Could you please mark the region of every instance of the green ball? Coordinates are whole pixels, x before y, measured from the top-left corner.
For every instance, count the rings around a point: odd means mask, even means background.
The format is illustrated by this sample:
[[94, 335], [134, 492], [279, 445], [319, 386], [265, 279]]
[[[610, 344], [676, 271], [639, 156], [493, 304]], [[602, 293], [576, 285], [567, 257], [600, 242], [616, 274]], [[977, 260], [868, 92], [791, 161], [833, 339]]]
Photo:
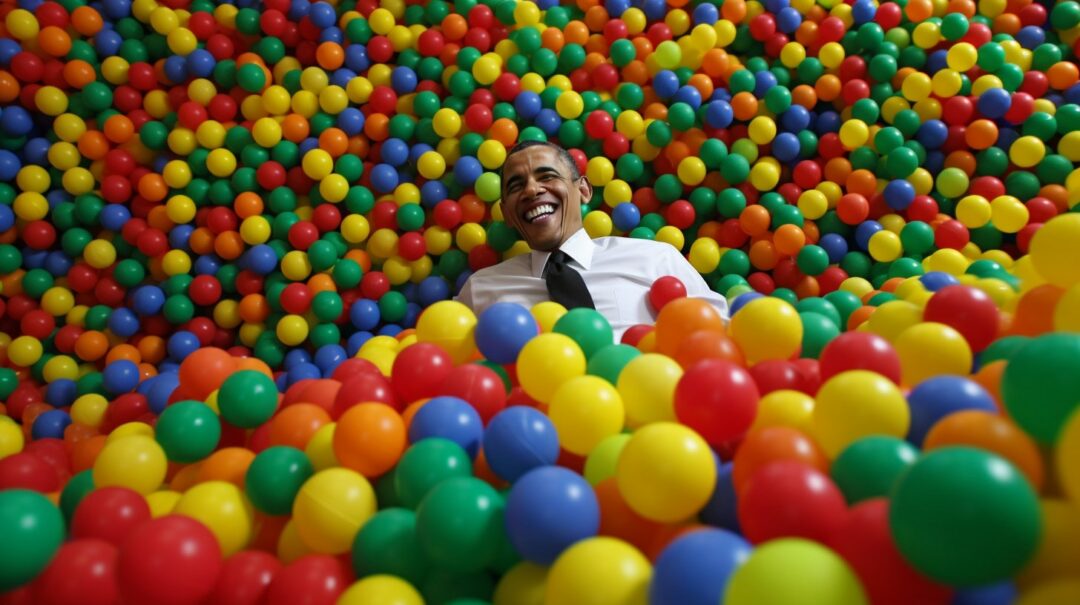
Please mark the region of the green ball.
[[617, 67], [623, 67], [627, 65], [636, 58], [637, 51], [632, 41], [626, 38], [617, 40], [611, 44], [609, 51], [613, 64]]
[[276, 411], [278, 404], [278, 391], [272, 378], [260, 372], [252, 370], [243, 370], [229, 376], [222, 384], [218, 393], [218, 405], [223, 419], [232, 425], [243, 428], [255, 428], [266, 422]]
[[819, 246], [810, 244], [802, 247], [796, 257], [796, 264], [800, 271], [807, 275], [816, 276], [824, 272], [829, 267], [829, 259], [828, 254], [824, 249]]
[[181, 463], [189, 463], [204, 459], [214, 451], [220, 441], [221, 427], [219, 418], [207, 404], [196, 401], [181, 401], [168, 406], [161, 413], [155, 427], [155, 438], [162, 448], [170, 461]]
[[748, 178], [750, 170], [750, 163], [745, 157], [739, 154], [732, 153], [724, 157], [721, 161], [720, 169], [721, 175], [729, 184], [735, 185], [743, 183]]
[[1069, 333], [1050, 333], [1037, 337], [1022, 345], [1010, 357], [1002, 378], [1001, 391], [1008, 412], [1018, 425], [1039, 442], [1049, 445], [1055, 443], [1062, 428], [1067, 420], [1080, 405], [1080, 400], [1075, 396], [1080, 390], [1080, 335]]
[[580, 347], [588, 360], [602, 348], [612, 345], [614, 338], [612, 329], [606, 318], [596, 310], [580, 307], [569, 311], [557, 320], [553, 328], [553, 332], [563, 334], [573, 339]]
[[476, 572], [483, 570], [494, 560], [500, 540], [505, 538], [504, 517], [505, 502], [502, 496], [492, 487], [481, 479], [460, 477], [445, 480], [430, 491], [420, 504], [416, 512], [417, 533], [424, 552], [435, 564], [447, 571], [459, 573]]
[[61, 492], [59, 500], [59, 505], [66, 521], [70, 522], [74, 514], [76, 509], [86, 495], [94, 490], [93, 475], [92, 469], [87, 469], [72, 476]]
[[919, 459], [919, 450], [903, 439], [887, 436], [871, 436], [856, 441], [843, 450], [831, 466], [830, 475], [850, 505], [869, 499], [888, 496], [901, 475]]
[[6, 400], [13, 392], [18, 385], [18, 377], [15, 371], [9, 368], [0, 368], [0, 399]]
[[937, 581], [957, 587], [979, 586], [1007, 579], [1015, 575], [1033, 557], [1041, 538], [1042, 522], [1038, 497], [1023, 475], [1007, 461], [983, 450], [967, 447], [948, 447], [929, 452], [902, 474], [891, 492], [890, 507], [890, 527], [898, 550], [915, 569]]
[[840, 328], [828, 317], [816, 312], [799, 312], [803, 327], [803, 334], [801, 358], [817, 359], [826, 345], [840, 335]]
[[380, 574], [387, 574], [399, 577], [416, 586], [423, 582], [427, 575], [430, 564], [423, 553], [417, 533], [417, 525], [416, 516], [413, 511], [400, 508], [386, 508], [378, 512], [365, 523], [355, 537], [351, 558], [353, 569], [357, 578]]
[[605, 346], [596, 351], [587, 364], [587, 373], [603, 378], [613, 385], [617, 384], [619, 376], [626, 365], [635, 358], [641, 355], [641, 351], [635, 347], [620, 343]]
[[269, 515], [285, 515], [291, 512], [294, 500], [304, 482], [314, 474], [314, 469], [308, 457], [299, 449], [287, 446], [272, 446], [256, 455], [245, 474], [245, 492], [255, 508]]
[[409, 509], [416, 509], [430, 491], [443, 482], [451, 478], [472, 476], [472, 462], [465, 450], [455, 442], [440, 438], [428, 438], [415, 443], [402, 455], [395, 472], [395, 489], [400, 502]]
[[662, 147], [667, 145], [672, 139], [672, 135], [670, 127], [664, 121], [658, 120], [654, 120], [646, 129], [646, 137], [649, 143], [656, 147]]
[[0, 545], [0, 591], [7, 591], [27, 583], [40, 573], [48, 564], [65, 538], [65, 522], [60, 510], [42, 494], [24, 489], [0, 490], [0, 535], [4, 536], [3, 545]]
[[266, 85], [266, 78], [265, 73], [259, 65], [249, 63], [240, 67], [237, 72], [237, 84], [244, 90], [250, 93], [260, 92]]

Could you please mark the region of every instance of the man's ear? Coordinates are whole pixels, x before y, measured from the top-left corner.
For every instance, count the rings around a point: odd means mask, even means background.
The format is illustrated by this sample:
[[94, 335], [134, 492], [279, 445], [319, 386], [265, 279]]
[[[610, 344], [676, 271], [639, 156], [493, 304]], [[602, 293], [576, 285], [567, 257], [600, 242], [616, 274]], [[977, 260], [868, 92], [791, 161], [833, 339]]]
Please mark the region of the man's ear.
[[583, 204], [588, 204], [592, 197], [593, 191], [592, 185], [587, 176], [583, 175], [578, 180], [578, 190], [581, 195]]

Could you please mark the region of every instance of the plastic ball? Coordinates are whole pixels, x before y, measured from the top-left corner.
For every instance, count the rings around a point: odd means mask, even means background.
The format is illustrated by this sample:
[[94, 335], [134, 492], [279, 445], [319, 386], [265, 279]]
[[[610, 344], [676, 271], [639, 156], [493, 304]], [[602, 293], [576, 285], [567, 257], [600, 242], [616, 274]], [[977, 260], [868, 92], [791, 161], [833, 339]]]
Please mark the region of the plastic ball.
[[705, 441], [694, 431], [675, 423], [659, 422], [638, 429], [624, 448], [620, 457], [616, 474], [620, 492], [635, 511], [649, 519], [670, 522], [686, 518], [700, 510], [708, 500], [716, 481], [715, 461]]
[[298, 493], [293, 506], [292, 513], [297, 532], [305, 545], [314, 551], [329, 554], [338, 554], [346, 552], [350, 549], [356, 533], [377, 511], [374, 491], [369, 482], [360, 474], [345, 468], [332, 468], [318, 472], [305, 482]]
[[417, 535], [424, 553], [436, 564], [443, 568], [461, 573], [481, 570], [493, 561], [500, 538], [505, 540], [502, 522], [505, 504], [502, 497], [487, 483], [475, 478], [452, 478], [441, 483], [430, 491], [416, 510]]
[[[811, 420], [811, 430], [816, 440], [830, 457], [834, 458], [849, 445], [860, 438], [875, 434], [890, 435], [896, 437], [906, 436], [911, 422], [910, 412], [907, 403], [896, 384], [879, 374], [863, 370], [853, 370], [837, 374], [824, 383], [816, 398], [816, 402]], [[850, 411], [857, 407], [861, 411], [857, 416]], [[871, 407], [866, 404], [870, 401], [874, 402]]]
[[254, 522], [251, 508], [246, 498], [237, 486], [224, 481], [206, 481], [187, 490], [173, 508], [175, 513], [193, 518], [199, 521], [213, 532], [225, 556], [232, 555], [246, 547], [252, 536]]
[[476, 328], [476, 345], [485, 358], [500, 364], [513, 363], [522, 349], [528, 341], [540, 332], [535, 320], [526, 308], [512, 303], [497, 303], [487, 308], [480, 314]]
[[560, 467], [546, 466], [528, 472], [515, 482], [507, 498], [506, 509], [506, 527], [510, 542], [525, 559], [543, 565], [552, 563], [570, 546], [582, 540], [595, 536], [600, 524], [600, 508], [591, 486], [577, 473]]
[[64, 540], [64, 521], [60, 510], [42, 494], [22, 489], [9, 489], [0, 493], [0, 526], [12, 541], [0, 549], [0, 559], [3, 563], [0, 579], [0, 589], [8, 591], [27, 583], [45, 569]]
[[134, 602], [200, 603], [213, 589], [222, 565], [221, 549], [212, 532], [196, 520], [181, 515], [168, 515], [146, 522], [134, 529], [121, 548], [117, 566], [117, 573], [122, 598]]
[[232, 375], [223, 382], [218, 393], [218, 406], [225, 421], [242, 428], [253, 428], [265, 422], [272, 416], [278, 405], [278, 391], [272, 379], [261, 372], [250, 370], [243, 370]]
[[746, 360], [751, 364], [770, 359], [786, 359], [794, 355], [800, 348], [803, 336], [802, 324], [794, 307], [779, 299], [768, 297], [751, 301], [733, 315], [731, 322], [731, 331], [732, 337], [746, 356]]
[[548, 605], [581, 601], [602, 605], [613, 605], [645, 598], [652, 573], [650, 562], [635, 548], [622, 540], [608, 537], [596, 537], [579, 542], [562, 553], [549, 571], [544, 603]]
[[[812, 541], [795, 538], [774, 540], [754, 550], [745, 563], [732, 574], [725, 593], [725, 602], [734, 605], [748, 605], [752, 603], [773, 602], [808, 605], [820, 597], [839, 605], [862, 605], [869, 603], [858, 578], [845, 561], [829, 548]], [[779, 578], [775, 574], [781, 570], [785, 571]]]
[[164, 480], [166, 473], [166, 456], [161, 446], [150, 437], [142, 435], [130, 435], [107, 443], [93, 463], [94, 484], [99, 487], [112, 486], [127, 487], [145, 495], [157, 490]]

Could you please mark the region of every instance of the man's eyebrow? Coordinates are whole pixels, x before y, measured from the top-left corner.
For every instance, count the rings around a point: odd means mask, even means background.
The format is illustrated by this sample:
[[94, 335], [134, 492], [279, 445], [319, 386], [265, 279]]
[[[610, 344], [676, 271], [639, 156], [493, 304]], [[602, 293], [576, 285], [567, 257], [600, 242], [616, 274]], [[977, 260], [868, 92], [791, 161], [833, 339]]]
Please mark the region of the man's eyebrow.
[[[562, 173], [557, 168], [550, 166], [538, 166], [533, 172], [533, 174], [538, 174], [554, 173], [558, 175]], [[521, 173], [517, 173], [508, 178], [504, 185], [508, 187], [513, 184], [522, 180], [525, 178]]]

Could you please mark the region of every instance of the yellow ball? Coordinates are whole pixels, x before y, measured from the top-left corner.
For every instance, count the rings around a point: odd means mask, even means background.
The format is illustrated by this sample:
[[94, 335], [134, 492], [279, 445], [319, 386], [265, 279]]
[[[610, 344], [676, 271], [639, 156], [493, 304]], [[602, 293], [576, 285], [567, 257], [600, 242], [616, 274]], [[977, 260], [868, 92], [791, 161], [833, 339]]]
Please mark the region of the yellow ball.
[[270, 117], [264, 117], [257, 119], [252, 128], [252, 136], [256, 143], [265, 148], [270, 148], [278, 144], [282, 139], [282, 129], [278, 121]]
[[625, 433], [621, 433], [605, 438], [592, 449], [587, 458], [584, 469], [584, 476], [591, 485], [595, 486], [607, 479], [615, 476], [619, 456], [632, 435]]
[[548, 576], [544, 605], [588, 604], [593, 605], [627, 605], [645, 602], [652, 571], [649, 560], [631, 545], [619, 539], [608, 537], [594, 537], [578, 542], [563, 552], [551, 567]]
[[477, 157], [485, 168], [492, 170], [502, 166], [506, 158], [506, 149], [502, 142], [492, 139], [482, 142], [477, 152]]
[[370, 233], [370, 226], [368, 221], [363, 215], [357, 214], [349, 214], [343, 220], [339, 229], [342, 236], [347, 242], [355, 244], [364, 242]]
[[759, 116], [750, 121], [748, 128], [748, 134], [750, 139], [759, 145], [764, 145], [772, 141], [775, 136], [777, 131], [775, 122], [770, 118], [766, 116]]
[[288, 314], [280, 319], [275, 329], [276, 337], [284, 344], [290, 346], [297, 346], [303, 343], [307, 337], [309, 332], [308, 324], [302, 316], [293, 314]]
[[674, 69], [678, 67], [682, 57], [682, 50], [676, 42], [670, 40], [666, 40], [657, 45], [652, 55], [655, 59], [657, 65], [663, 69]]
[[1040, 163], [1045, 156], [1046, 148], [1042, 141], [1037, 137], [1028, 135], [1019, 138], [1013, 142], [1009, 149], [1009, 156], [1011, 161], [1018, 166], [1025, 168], [1033, 167]]
[[586, 169], [586, 175], [594, 187], [604, 187], [615, 178], [615, 168], [611, 161], [605, 157], [599, 156], [589, 159]]
[[17, 217], [25, 221], [31, 221], [44, 219], [48, 215], [49, 207], [47, 199], [40, 193], [27, 191], [17, 195], [12, 205], [12, 207]]
[[811, 434], [830, 458], [836, 458], [849, 444], [871, 435], [885, 435], [902, 438], [906, 435], [910, 425], [910, 414], [907, 402], [900, 390], [891, 380], [877, 373], [863, 370], [854, 370], [840, 373], [827, 380], [818, 393], [811, 417]]
[[656, 241], [668, 244], [681, 251], [685, 244], [685, 237], [680, 229], [671, 225], [667, 225], [660, 228], [656, 233], [655, 240]]
[[584, 109], [584, 101], [579, 93], [572, 91], [565, 91], [560, 94], [556, 100], [556, 110], [563, 119], [573, 119], [579, 117], [582, 113]]
[[967, 42], [959, 42], [951, 47], [947, 53], [946, 60], [949, 68], [957, 72], [966, 72], [976, 65], [978, 58], [978, 51], [973, 45]]
[[337, 423], [331, 422], [318, 429], [308, 442], [305, 448], [305, 454], [311, 462], [315, 471], [319, 471], [339, 465], [333, 450], [333, 436]]
[[473, 63], [471, 71], [477, 83], [484, 85], [490, 85], [498, 78], [502, 71], [500, 63], [493, 56], [485, 56], [478, 59]]
[[317, 181], [321, 180], [327, 177], [333, 170], [334, 165], [332, 156], [324, 150], [320, 149], [312, 149], [305, 154], [302, 161], [302, 168], [305, 174], [310, 178]]
[[895, 341], [894, 346], [901, 362], [902, 380], [905, 385], [912, 387], [931, 377], [947, 374], [966, 376], [970, 371], [972, 363], [972, 353], [969, 345], [962, 335], [950, 326], [934, 322], [927, 322], [912, 326], [903, 331]]
[[788, 303], [778, 298], [766, 297], [751, 301], [732, 317], [730, 326], [732, 337], [744, 353], [747, 362], [751, 365], [769, 359], [788, 359], [798, 351], [801, 346], [803, 334], [802, 322], [795, 308]]
[[135, 434], [107, 442], [95, 460], [92, 469], [93, 482], [95, 487], [119, 486], [128, 488], [145, 495], [156, 491], [162, 484], [166, 476], [167, 464], [166, 456], [160, 445], [150, 436]]
[[624, 367], [617, 380], [617, 388], [624, 404], [627, 426], [634, 428], [657, 422], [671, 422], [676, 420], [673, 400], [675, 388], [684, 373], [682, 367], [669, 357], [655, 353], [645, 353], [632, 359]]
[[806, 58], [806, 50], [802, 45], [797, 42], [788, 42], [781, 50], [780, 59], [784, 66], [793, 69], [799, 66]]
[[922, 318], [922, 309], [914, 303], [904, 300], [893, 300], [885, 303], [877, 308], [866, 322], [867, 329], [891, 342], [895, 341], [904, 330], [921, 322]]
[[70, 113], [66, 113], [57, 117], [53, 126], [54, 131], [61, 140], [72, 143], [76, 143], [86, 132], [87, 128], [83, 119]]
[[1067, 288], [1080, 281], [1080, 263], [1075, 262], [1075, 246], [1080, 237], [1080, 214], [1070, 213], [1054, 217], [1035, 233], [1030, 245], [1029, 254], [1037, 272], [1050, 283]]
[[438, 345], [451, 355], [456, 364], [464, 363], [471, 359], [476, 352], [475, 335], [476, 317], [468, 306], [456, 301], [440, 301], [424, 309], [417, 322], [416, 334], [420, 342], [431, 342]]
[[174, 511], [176, 505], [182, 496], [179, 492], [168, 490], [160, 490], [146, 495], [146, 500], [150, 509], [151, 517], [155, 519], [170, 514]]
[[1026, 226], [1030, 216], [1028, 208], [1018, 199], [1012, 196], [999, 196], [990, 202], [991, 216], [990, 220], [994, 227], [1004, 233], [1016, 233]]
[[569, 379], [555, 392], [550, 404], [548, 414], [558, 433], [561, 446], [568, 451], [585, 457], [604, 439], [620, 432], [624, 426], [625, 414], [621, 396], [615, 387], [602, 378], [587, 375]]
[[83, 249], [83, 255], [88, 264], [98, 269], [104, 269], [112, 265], [116, 260], [116, 250], [112, 243], [108, 241], [100, 239], [94, 239]]
[[432, 119], [432, 125], [435, 131], [440, 137], [447, 138], [456, 136], [460, 130], [462, 125], [462, 120], [459, 114], [455, 110], [448, 108], [440, 108], [434, 115]]
[[882, 230], [872, 235], [869, 240], [868, 250], [872, 258], [879, 262], [890, 262], [899, 258], [903, 251], [902, 245], [899, 237], [897, 234], [887, 230]]
[[398, 234], [391, 229], [385, 228], [378, 230], [369, 238], [367, 248], [368, 252], [379, 258], [388, 258], [397, 254]]
[[366, 478], [353, 470], [339, 467], [317, 472], [303, 484], [293, 504], [293, 519], [298, 534], [303, 543], [314, 552], [337, 555], [351, 550], [357, 531], [376, 513], [377, 507], [374, 490]]
[[768, 191], [776, 187], [779, 182], [780, 176], [780, 168], [775, 162], [767, 161], [771, 158], [764, 158], [755, 164], [751, 169], [749, 180], [752, 186], [759, 191]]
[[60, 287], [50, 287], [43, 295], [41, 301], [42, 309], [55, 317], [66, 315], [74, 307], [75, 301], [74, 296], [68, 288]]
[[418, 172], [425, 178], [433, 180], [441, 178], [446, 170], [446, 160], [442, 155], [434, 151], [427, 151], [422, 154], [417, 163]]
[[493, 605], [544, 605], [548, 569], [544, 567], [527, 561], [521, 561], [503, 575], [496, 586], [493, 598]]
[[0, 459], [22, 452], [25, 443], [25, 437], [19, 425], [6, 416], [0, 418]]
[[759, 400], [758, 412], [749, 430], [751, 432], [770, 427], [781, 426], [793, 428], [809, 434], [811, 422], [811, 417], [815, 404], [814, 398], [799, 391], [782, 389], [768, 393]]
[[486, 232], [482, 226], [476, 223], [467, 223], [459, 227], [455, 237], [455, 242], [461, 250], [467, 253], [477, 246], [486, 243]]
[[411, 584], [393, 575], [372, 575], [355, 582], [338, 597], [336, 605], [424, 605], [424, 601], [419, 592]]
[[632, 199], [632, 189], [628, 182], [618, 179], [614, 179], [607, 184], [604, 188], [603, 197], [605, 204], [613, 208], [622, 203], [630, 203]]
[[224, 148], [211, 150], [206, 159], [207, 168], [214, 176], [221, 177], [226, 177], [231, 175], [235, 170], [237, 166], [237, 161], [235, 155], [230, 151]]
[[601, 211], [595, 210], [588, 213], [583, 220], [583, 225], [586, 231], [591, 238], [605, 237], [611, 235], [613, 228], [613, 224], [610, 215]]
[[538, 336], [528, 342], [520, 351], [517, 362], [517, 371], [521, 385], [525, 392], [538, 401], [550, 403], [561, 386], [572, 379], [584, 375], [586, 368], [586, 358], [578, 344], [568, 336], [556, 333], [546, 333]]
[[33, 13], [24, 9], [18, 8], [10, 11], [5, 19], [5, 25], [9, 33], [16, 39], [25, 41], [33, 38], [38, 35], [40, 28], [39, 24]]
[[912, 101], [919, 101], [928, 98], [932, 91], [932, 85], [930, 77], [924, 73], [916, 72], [908, 75], [904, 80], [901, 86], [901, 91], [906, 98]]
[[651, 520], [668, 523], [684, 520], [693, 516], [703, 508], [711, 496], [716, 483], [716, 463], [711, 450], [703, 438], [690, 428], [674, 422], [658, 422], [636, 429], [623, 449], [617, 465], [616, 478], [619, 491], [629, 507], [639, 514]]
[[865, 122], [855, 119], [846, 121], [842, 124], [839, 133], [840, 140], [844, 147], [848, 149], [854, 149], [862, 146], [867, 142], [869, 135], [869, 131]]
[[198, 520], [213, 533], [226, 557], [245, 548], [252, 538], [254, 521], [252, 508], [243, 492], [233, 484], [225, 481], [209, 481], [195, 485], [185, 492], [176, 504], [173, 512]]
[[677, 175], [682, 183], [689, 186], [696, 186], [703, 182], [705, 178], [707, 170], [705, 164], [700, 158], [689, 156], [680, 161], [677, 167]]
[[77, 398], [72, 405], [70, 413], [73, 421], [87, 426], [96, 427], [100, 426], [103, 421], [109, 406], [109, 401], [103, 396], [95, 393], [83, 395]]
[[343, 201], [348, 194], [350, 187], [347, 179], [343, 175], [331, 173], [319, 183], [319, 193], [325, 201], [332, 203], [337, 203]]
[[46, 115], [51, 116], [58, 116], [67, 110], [68, 106], [68, 99], [66, 94], [58, 88], [46, 85], [39, 88], [35, 94], [34, 99], [36, 105], [39, 110]]
[[565, 307], [557, 302], [549, 301], [544, 301], [533, 306], [530, 311], [539, 326], [541, 333], [546, 333], [551, 332], [555, 324], [567, 311]]

